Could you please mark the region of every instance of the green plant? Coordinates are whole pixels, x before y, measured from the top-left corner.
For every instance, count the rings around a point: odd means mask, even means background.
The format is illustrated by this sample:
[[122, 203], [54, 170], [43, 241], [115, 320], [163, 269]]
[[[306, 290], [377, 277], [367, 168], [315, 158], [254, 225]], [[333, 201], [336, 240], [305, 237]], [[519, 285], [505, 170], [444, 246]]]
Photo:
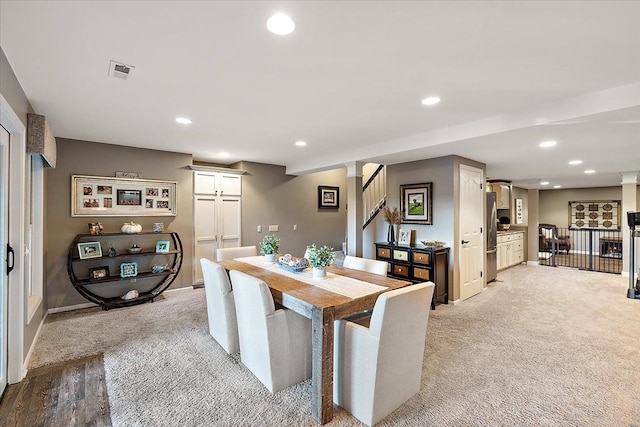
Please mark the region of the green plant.
[[265, 235], [260, 245], [260, 251], [261, 255], [274, 254], [278, 254], [279, 250], [280, 243], [280, 239], [273, 235]]
[[307, 248], [308, 257], [310, 265], [315, 268], [324, 267], [328, 266], [332, 263], [335, 258], [335, 254], [332, 247], [329, 247], [325, 245], [321, 247], [317, 247], [315, 243]]

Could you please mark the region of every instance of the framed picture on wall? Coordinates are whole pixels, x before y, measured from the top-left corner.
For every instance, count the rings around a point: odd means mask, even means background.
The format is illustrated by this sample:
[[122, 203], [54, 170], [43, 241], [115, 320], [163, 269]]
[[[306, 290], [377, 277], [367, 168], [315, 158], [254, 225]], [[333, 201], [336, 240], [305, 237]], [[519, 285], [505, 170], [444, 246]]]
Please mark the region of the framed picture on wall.
[[318, 208], [323, 209], [339, 209], [339, 187], [325, 186], [318, 186]]
[[410, 224], [423, 224], [432, 225], [432, 183], [422, 183], [418, 184], [414, 184], [400, 185], [400, 190], [402, 218], [400, 222]]

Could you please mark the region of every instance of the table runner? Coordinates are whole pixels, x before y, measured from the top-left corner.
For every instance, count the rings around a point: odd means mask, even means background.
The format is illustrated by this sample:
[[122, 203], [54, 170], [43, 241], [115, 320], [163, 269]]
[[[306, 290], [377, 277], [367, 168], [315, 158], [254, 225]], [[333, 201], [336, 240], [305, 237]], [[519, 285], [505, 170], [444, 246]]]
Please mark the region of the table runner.
[[373, 284], [359, 280], [327, 272], [326, 278], [322, 279], [314, 279], [312, 276], [312, 270], [310, 267], [302, 272], [292, 272], [279, 267], [278, 263], [269, 264], [265, 262], [265, 256], [252, 256], [248, 257], [237, 258], [236, 261], [242, 262], [265, 269], [272, 272], [286, 276], [331, 292], [352, 298], [357, 298], [382, 291], [386, 290], [386, 287]]

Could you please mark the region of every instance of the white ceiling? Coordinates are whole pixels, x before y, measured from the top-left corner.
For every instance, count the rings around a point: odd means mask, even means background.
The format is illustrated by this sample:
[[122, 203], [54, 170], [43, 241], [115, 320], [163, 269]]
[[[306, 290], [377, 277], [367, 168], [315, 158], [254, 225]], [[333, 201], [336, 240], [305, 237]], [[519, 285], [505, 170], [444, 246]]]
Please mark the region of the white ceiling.
[[[55, 136], [189, 153], [197, 160], [228, 164], [241, 160], [286, 165], [288, 173], [297, 174], [343, 166], [353, 161], [372, 161], [389, 164], [456, 154], [487, 163], [487, 176], [511, 179], [516, 185], [537, 189], [542, 178], [565, 188], [620, 185], [622, 172], [640, 170], [640, 2], [588, 1], [551, 2], [287, 1], [272, 2], [140, 1], [0, 1], [0, 44], [36, 112], [47, 116]], [[277, 10], [290, 14], [297, 28], [290, 36], [277, 36], [267, 32], [265, 21]], [[133, 77], [128, 81], [107, 77], [110, 59], [135, 66]], [[443, 102], [430, 108], [420, 105], [421, 98], [436, 94]], [[542, 150], [537, 143], [551, 138], [559, 142], [555, 148]], [[177, 125], [174, 120], [178, 115], [192, 118], [193, 125]], [[295, 140], [307, 140], [307, 148], [294, 147]], [[581, 166], [567, 166], [568, 160], [583, 159]], [[598, 173], [587, 176], [581, 172], [589, 167]], [[230, 158], [220, 159], [219, 152], [230, 152]]]

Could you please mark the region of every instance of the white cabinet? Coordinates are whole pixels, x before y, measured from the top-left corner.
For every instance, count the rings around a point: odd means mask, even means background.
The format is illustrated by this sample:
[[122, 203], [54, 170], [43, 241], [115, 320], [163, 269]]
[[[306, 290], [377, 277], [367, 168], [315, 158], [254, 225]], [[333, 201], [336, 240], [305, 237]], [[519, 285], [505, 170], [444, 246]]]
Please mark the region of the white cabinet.
[[523, 252], [524, 238], [524, 232], [511, 232], [504, 234], [499, 234], [497, 238], [497, 269], [499, 270], [522, 263], [524, 260]]
[[218, 248], [241, 246], [241, 184], [242, 176], [238, 174], [232, 174], [212, 172], [194, 171], [194, 264], [193, 268], [194, 274], [194, 283], [201, 284], [203, 280], [199, 259], [204, 257], [216, 261], [216, 252]]
[[496, 205], [497, 209], [510, 209], [511, 189], [511, 184], [507, 182], [493, 182], [488, 185], [492, 186], [490, 188], [491, 191], [496, 193]]

